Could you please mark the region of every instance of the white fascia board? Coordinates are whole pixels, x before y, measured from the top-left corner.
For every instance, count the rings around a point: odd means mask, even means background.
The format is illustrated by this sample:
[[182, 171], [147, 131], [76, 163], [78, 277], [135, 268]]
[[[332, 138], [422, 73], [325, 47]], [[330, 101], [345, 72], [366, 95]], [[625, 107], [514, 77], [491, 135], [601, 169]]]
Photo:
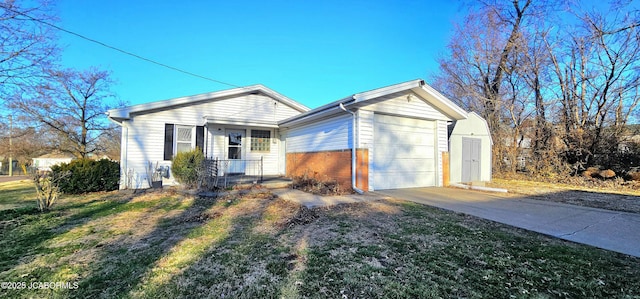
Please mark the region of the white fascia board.
[[352, 96], [341, 99], [319, 107], [302, 114], [280, 121], [279, 124], [284, 127], [288, 127], [296, 125], [302, 122], [307, 122], [311, 120], [325, 117], [329, 114], [333, 114], [337, 110], [342, 110], [338, 107], [341, 103], [346, 106], [355, 104], [372, 99], [378, 98], [386, 95], [411, 89], [423, 85], [424, 81], [420, 79], [414, 80], [381, 88], [376, 89], [369, 91], [355, 94]]
[[265, 86], [261, 85], [256, 85], [261, 88], [260, 91], [269, 96], [276, 99], [281, 102], [301, 112], [305, 112], [311, 110], [310, 108], [302, 104], [283, 95]]
[[410, 81], [406, 82], [385, 87], [365, 92], [356, 94], [352, 97], [355, 99], [355, 102], [360, 102], [381, 97], [391, 94], [419, 87], [424, 84], [424, 81], [420, 79]]
[[352, 97], [348, 97], [340, 100], [336, 101], [330, 103], [311, 110], [295, 116], [279, 121], [278, 124], [282, 127], [290, 127], [298, 124], [302, 122], [306, 122], [315, 119], [324, 117], [327, 113], [332, 114], [336, 110], [342, 110], [338, 107], [341, 103], [346, 105], [350, 102], [354, 102]]
[[205, 118], [205, 125], [210, 124], [233, 125], [233, 126], [256, 127], [278, 128], [278, 125], [274, 122], [263, 122], [249, 121], [233, 119], [210, 118]]
[[114, 120], [119, 119], [129, 119], [132, 113], [145, 112], [145, 111], [168, 108], [169, 107], [196, 103], [200, 101], [210, 100], [214, 100], [218, 98], [224, 98], [259, 91], [301, 112], [309, 111], [309, 108], [260, 84], [248, 86], [232, 89], [177, 98], [130, 106], [128, 107], [117, 109], [113, 109], [106, 112], [107, 115]]
[[345, 113], [339, 106], [340, 102], [336, 102], [334, 107], [325, 108], [324, 110], [314, 112], [315, 109], [309, 112], [313, 112], [314, 113], [304, 114], [291, 118], [285, 120], [278, 123], [279, 127], [284, 129], [293, 127], [315, 121], [323, 119], [340, 112]]
[[465, 119], [468, 117], [468, 113], [463, 109], [454, 103], [439, 92], [427, 84], [423, 84], [418, 88], [414, 88], [413, 91], [420, 95], [429, 101], [433, 105], [450, 116], [452, 119], [457, 120]]

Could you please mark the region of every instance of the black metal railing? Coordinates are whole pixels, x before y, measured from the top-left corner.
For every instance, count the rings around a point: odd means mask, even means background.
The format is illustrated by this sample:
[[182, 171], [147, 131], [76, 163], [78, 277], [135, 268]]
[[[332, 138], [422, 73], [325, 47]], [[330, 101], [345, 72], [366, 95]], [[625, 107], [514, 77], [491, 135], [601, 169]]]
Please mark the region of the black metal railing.
[[214, 158], [205, 160], [205, 182], [209, 188], [218, 187], [226, 187], [237, 184], [254, 183], [254, 184], [261, 183], [264, 179], [264, 160], [262, 156], [260, 159], [230, 159], [226, 160]]

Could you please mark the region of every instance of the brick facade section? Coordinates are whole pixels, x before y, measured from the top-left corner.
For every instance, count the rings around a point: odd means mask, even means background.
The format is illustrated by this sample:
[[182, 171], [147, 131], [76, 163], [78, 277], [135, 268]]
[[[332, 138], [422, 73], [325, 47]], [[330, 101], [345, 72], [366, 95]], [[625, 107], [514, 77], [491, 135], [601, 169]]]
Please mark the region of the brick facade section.
[[443, 175], [443, 186], [446, 187], [450, 185], [450, 159], [449, 152], [442, 152]]
[[[306, 175], [321, 180], [336, 180], [343, 189], [351, 189], [351, 149], [344, 150], [297, 153], [286, 153], [286, 175], [289, 177], [294, 177]], [[368, 151], [365, 149], [360, 149], [356, 151], [356, 159], [357, 163], [356, 168], [358, 170], [356, 183], [359, 188], [365, 191], [368, 191]]]
[[369, 180], [368, 173], [369, 160], [368, 153], [368, 149], [356, 149], [356, 172], [357, 170], [356, 177], [356, 186], [360, 189], [364, 191], [368, 191], [369, 186], [368, 185]]

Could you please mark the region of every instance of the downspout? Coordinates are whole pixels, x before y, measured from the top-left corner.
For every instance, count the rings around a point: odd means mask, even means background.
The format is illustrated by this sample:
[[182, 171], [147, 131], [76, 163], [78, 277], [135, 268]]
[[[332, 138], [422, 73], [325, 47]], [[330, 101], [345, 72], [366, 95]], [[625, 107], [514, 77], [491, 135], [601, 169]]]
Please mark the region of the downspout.
[[352, 159], [351, 157], [352, 163], [351, 167], [352, 173], [352, 189], [359, 194], [363, 194], [364, 191], [356, 187], [356, 147], [357, 149], [356, 136], [357, 132], [356, 127], [356, 113], [346, 109], [342, 103], [340, 102], [339, 107], [346, 112], [350, 113], [352, 116]]

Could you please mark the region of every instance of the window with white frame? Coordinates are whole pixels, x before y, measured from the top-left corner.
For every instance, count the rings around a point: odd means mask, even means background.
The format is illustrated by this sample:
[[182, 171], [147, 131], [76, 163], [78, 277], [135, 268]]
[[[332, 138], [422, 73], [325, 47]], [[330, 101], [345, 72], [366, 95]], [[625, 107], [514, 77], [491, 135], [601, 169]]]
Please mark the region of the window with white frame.
[[262, 152], [269, 152], [270, 148], [271, 138], [270, 140], [271, 131], [267, 130], [251, 130], [251, 151]]
[[176, 126], [176, 132], [175, 145], [176, 153], [184, 152], [186, 151], [190, 151], [195, 148], [195, 136], [194, 131], [192, 126]]

